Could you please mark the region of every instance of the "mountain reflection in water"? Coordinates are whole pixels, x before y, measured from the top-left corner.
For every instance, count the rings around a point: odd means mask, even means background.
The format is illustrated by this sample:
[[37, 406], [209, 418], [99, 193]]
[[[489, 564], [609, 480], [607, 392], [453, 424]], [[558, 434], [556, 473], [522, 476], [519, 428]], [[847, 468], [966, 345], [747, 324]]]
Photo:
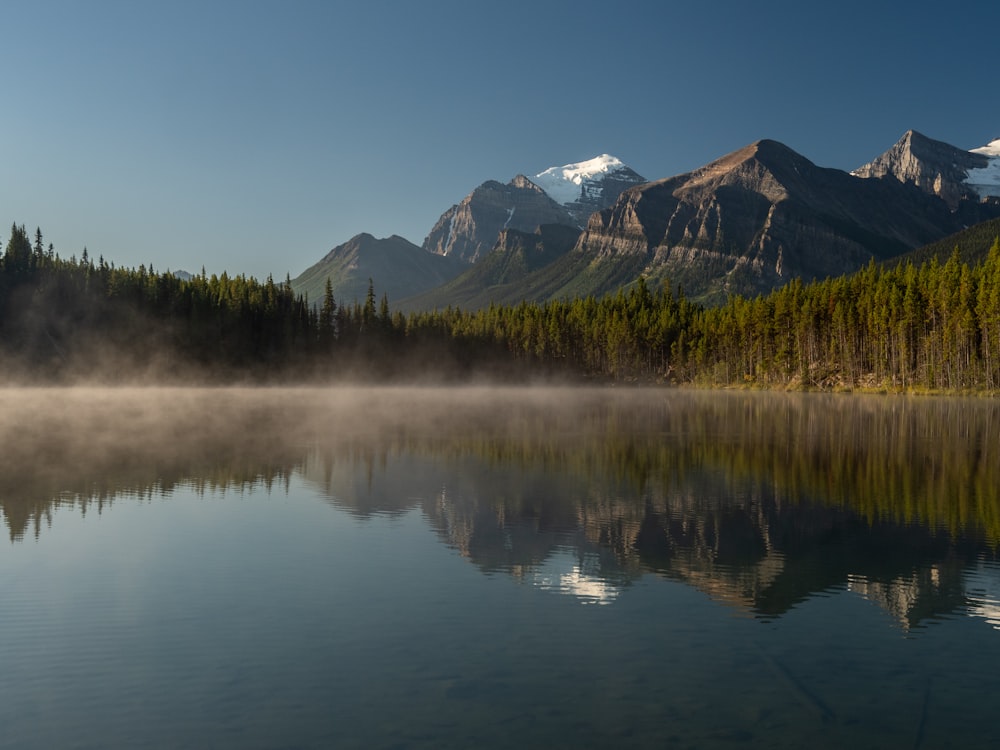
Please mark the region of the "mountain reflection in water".
[[166, 496], [177, 486], [235, 490], [280, 486], [300, 475], [337, 507], [358, 517], [406, 513], [416, 508], [439, 537], [487, 575], [505, 574], [531, 585], [594, 604], [613, 604], [646, 574], [678, 580], [751, 617], [773, 620], [811, 597], [846, 588], [884, 609], [907, 632], [951, 616], [978, 616], [1000, 629], [1000, 575], [995, 554], [1000, 537], [1000, 405], [988, 400], [586, 389], [361, 389], [138, 389], [12, 390], [0, 392], [0, 508], [13, 543], [44, 532], [58, 506], [100, 513], [121, 499]]

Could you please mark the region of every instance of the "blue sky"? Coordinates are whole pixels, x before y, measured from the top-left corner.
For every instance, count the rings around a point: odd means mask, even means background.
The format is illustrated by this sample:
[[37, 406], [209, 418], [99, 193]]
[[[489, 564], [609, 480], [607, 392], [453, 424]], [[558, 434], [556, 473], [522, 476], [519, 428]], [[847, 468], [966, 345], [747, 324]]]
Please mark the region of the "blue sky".
[[1000, 101], [997, 84], [1000, 2], [702, 2], [418, 1], [309, 2], [90, 0], [62, 2], [7, 0], [0, 49], [0, 212], [4, 242], [11, 222], [39, 228], [64, 258], [87, 250], [119, 265], [285, 277], [299, 274], [336, 245], [365, 230], [379, 237], [399, 234], [419, 245], [440, 214], [486, 179], [503, 180], [610, 152], [651, 180], [685, 172], [763, 137], [781, 141], [821, 166], [852, 169], [890, 147], [909, 128], [967, 149], [1000, 137]]

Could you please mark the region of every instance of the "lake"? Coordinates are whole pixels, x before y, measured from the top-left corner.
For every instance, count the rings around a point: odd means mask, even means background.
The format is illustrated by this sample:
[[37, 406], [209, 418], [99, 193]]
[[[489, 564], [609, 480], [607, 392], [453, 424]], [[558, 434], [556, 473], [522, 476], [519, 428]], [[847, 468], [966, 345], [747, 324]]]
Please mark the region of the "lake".
[[1000, 685], [1000, 403], [996, 400], [641, 389], [430, 387], [297, 389], [0, 389], [0, 627], [0, 748], [887, 748], [994, 747], [1000, 732], [994, 712]]

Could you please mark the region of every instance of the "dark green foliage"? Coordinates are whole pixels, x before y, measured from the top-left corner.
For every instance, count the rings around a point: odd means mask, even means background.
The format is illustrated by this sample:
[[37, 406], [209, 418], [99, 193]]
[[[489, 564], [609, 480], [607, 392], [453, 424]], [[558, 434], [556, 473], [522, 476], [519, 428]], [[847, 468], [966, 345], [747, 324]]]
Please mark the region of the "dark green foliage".
[[470, 313], [450, 310], [411, 317], [410, 327], [448, 330], [461, 346], [501, 346], [511, 358], [543, 368], [608, 379], [794, 388], [963, 391], [1000, 389], [1000, 240], [994, 238], [981, 263], [964, 264], [957, 249], [943, 265], [935, 259], [918, 267], [908, 261], [887, 269], [872, 263], [857, 274], [810, 284], [794, 281], [773, 293], [753, 298], [733, 297], [720, 307], [706, 308], [691, 304], [662, 284], [653, 289], [643, 280], [608, 297], [501, 306]]
[[202, 274], [186, 280], [148, 268], [124, 269], [87, 257], [65, 261], [44, 245], [38, 229], [33, 245], [24, 227], [13, 226], [0, 266], [0, 373], [6, 380], [63, 381], [82, 377], [116, 381], [141, 376], [162, 380], [204, 378], [260, 380], [465, 378], [473, 374], [519, 378], [553, 376], [624, 381], [842, 389], [1000, 391], [1000, 237], [976, 236], [984, 248], [968, 245], [977, 262], [967, 263], [957, 245], [948, 259], [881, 267], [873, 262], [857, 274], [809, 284], [795, 281], [768, 295], [751, 298], [734, 296], [718, 307], [695, 305], [664, 281], [640, 280], [612, 294], [490, 307], [469, 312], [456, 308], [410, 314], [394, 313], [385, 294], [379, 298], [370, 279], [364, 303], [337, 304], [329, 282], [318, 307], [293, 292], [289, 282]]
[[23, 225], [19, 228], [16, 224], [11, 227], [11, 235], [6, 247], [3, 263], [3, 269], [8, 277], [16, 278], [24, 275], [31, 270], [36, 263], [40, 262], [43, 256], [41, 249], [41, 237], [40, 230], [37, 236], [36, 248], [33, 250], [31, 242]]
[[1000, 235], [1000, 218], [983, 222], [970, 227], [956, 234], [913, 251], [902, 257], [901, 260], [908, 260], [916, 265], [926, 262], [936, 257], [940, 263], [945, 262], [954, 250], [958, 249], [961, 261], [973, 265], [984, 260], [994, 239]]
[[137, 269], [117, 268], [101, 259], [95, 266], [85, 249], [80, 259], [61, 260], [51, 247], [44, 252], [39, 231], [33, 249], [22, 228], [14, 227], [0, 273], [0, 350], [5, 378], [28, 378], [55, 381], [83, 377], [114, 380], [139, 375], [170, 379], [206, 367], [224, 376], [265, 372], [297, 358], [312, 347], [317, 332], [304, 302], [293, 295], [288, 284], [277, 285], [270, 279], [263, 283], [241, 276], [198, 276], [185, 280], [141, 266]]

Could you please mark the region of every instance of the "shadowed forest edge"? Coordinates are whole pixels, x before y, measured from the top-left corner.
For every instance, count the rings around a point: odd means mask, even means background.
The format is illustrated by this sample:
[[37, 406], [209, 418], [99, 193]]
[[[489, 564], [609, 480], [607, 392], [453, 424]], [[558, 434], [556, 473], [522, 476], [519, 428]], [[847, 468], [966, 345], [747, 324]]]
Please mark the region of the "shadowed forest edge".
[[502, 380], [554, 379], [802, 389], [909, 391], [996, 392], [1000, 387], [1000, 238], [976, 254], [981, 260], [966, 263], [956, 248], [948, 260], [902, 261], [893, 267], [870, 264], [856, 274], [810, 283], [794, 280], [775, 292], [751, 299], [735, 296], [720, 306], [707, 308], [688, 301], [680, 290], [650, 287], [643, 279], [614, 295], [464, 311], [456, 308], [402, 315], [370, 285], [365, 301], [335, 300], [328, 284], [323, 299], [311, 301], [293, 292], [289, 281], [202, 273], [188, 278], [146, 267], [122, 268], [87, 255], [62, 259], [38, 229], [33, 240], [23, 226], [14, 225], [0, 265], [0, 355], [4, 380], [9, 383], [134, 382], [319, 382], [362, 378], [368, 381], [463, 380], [479, 377]]

